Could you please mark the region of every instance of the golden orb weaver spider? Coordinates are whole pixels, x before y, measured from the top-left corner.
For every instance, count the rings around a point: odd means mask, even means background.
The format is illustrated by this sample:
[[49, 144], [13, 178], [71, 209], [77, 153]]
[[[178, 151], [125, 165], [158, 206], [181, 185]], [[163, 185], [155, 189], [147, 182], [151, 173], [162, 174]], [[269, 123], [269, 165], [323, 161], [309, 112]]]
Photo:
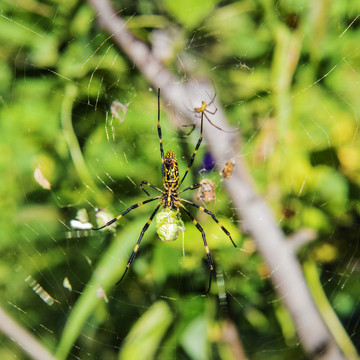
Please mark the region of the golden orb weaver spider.
[[[179, 196], [181, 193], [199, 188], [200, 184], [196, 183], [180, 191], [177, 191], [185, 179], [194, 161], [197, 152], [201, 144], [203, 136], [203, 118], [204, 112], [202, 112], [200, 134], [199, 138], [186, 170], [180, 182], [177, 160], [174, 151], [170, 150], [164, 155], [160, 119], [160, 88], [158, 91], [158, 116], [157, 127], [160, 146], [160, 150], [162, 165], [163, 190], [147, 181], [141, 181], [140, 188], [148, 195], [150, 194], [143, 188], [143, 184], [156, 190], [162, 194], [152, 198], [138, 203], [131, 206], [122, 213], [99, 228], [93, 228], [93, 230], [100, 230], [109, 226], [133, 210], [138, 207], [159, 199], [159, 202], [141, 231], [139, 238], [129, 259], [125, 270], [117, 284], [122, 281], [135, 257], [143, 237], [160, 207], [163, 206], [163, 215], [160, 221], [163, 223], [157, 227], [159, 237], [164, 241], [175, 241], [178, 235], [178, 231], [181, 226], [180, 209], [184, 211], [196, 227], [201, 233], [209, 265], [209, 283], [207, 293], [210, 291], [211, 285], [212, 274], [214, 270], [214, 265], [207, 243], [205, 232], [201, 226], [182, 203], [190, 205], [211, 216], [216, 223], [229, 238], [234, 246], [236, 246], [229, 232], [219, 221], [211, 211]], [[169, 227], [165, 232], [159, 229], [165, 226]]]

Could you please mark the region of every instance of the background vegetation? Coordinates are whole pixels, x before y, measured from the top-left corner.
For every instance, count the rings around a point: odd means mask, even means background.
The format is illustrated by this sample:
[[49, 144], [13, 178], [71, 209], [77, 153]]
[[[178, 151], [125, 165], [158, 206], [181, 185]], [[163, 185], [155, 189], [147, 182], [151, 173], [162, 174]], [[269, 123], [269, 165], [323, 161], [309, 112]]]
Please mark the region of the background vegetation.
[[[147, 196], [137, 188], [142, 179], [161, 186], [160, 160], [156, 128], [157, 104], [156, 93], [134, 66], [116, 49], [108, 35], [97, 29], [93, 11], [87, 3], [75, 0], [2, 2], [0, 17], [0, 197], [0, 290], [1, 306], [59, 358], [102, 359], [154, 357], [187, 359], [234, 358], [234, 349], [243, 350], [248, 359], [300, 359], [305, 357], [289, 315], [272, 287], [267, 269], [251, 238], [240, 232], [241, 220], [236, 218], [217, 171], [201, 173], [207, 144], [201, 146], [188, 185], [206, 176], [216, 182], [217, 201], [208, 205], [245, 251], [235, 250], [210, 217], [193, 212], [206, 231], [218, 271], [210, 295], [203, 296], [207, 281], [207, 266], [200, 234], [185, 217], [185, 259], [182, 254], [182, 235], [172, 245], [160, 242], [152, 225], [147, 232], [138, 255], [123, 283], [115, 287], [141, 230], [151, 213], [152, 205], [142, 207], [122, 219], [116, 230], [98, 233], [71, 229], [70, 223], [80, 209], [86, 209], [94, 225], [97, 208], [107, 208], [114, 216]], [[144, 42], [158, 46], [162, 61], [185, 82], [188, 77], [210, 77], [231, 124], [239, 128], [243, 143], [242, 153], [259, 192], [267, 201], [284, 232], [289, 235], [308, 227], [317, 233], [316, 239], [299, 248], [298, 256], [318, 304], [332, 318], [335, 312], [340, 322], [331, 322], [332, 332], [341, 334], [341, 325], [346, 331], [338, 342], [349, 358], [357, 356], [350, 342], [359, 347], [359, 233], [360, 195], [359, 96], [360, 52], [359, 3], [339, 1], [202, 1], [144, 0], [113, 2], [133, 33]], [[169, 119], [175, 115], [169, 106], [161, 113], [165, 148], [177, 151], [181, 172], [198, 138], [198, 128], [187, 137], [177, 133]], [[21, 348], [5, 335], [0, 337], [0, 359], [27, 358]], [[126, 111], [111, 114], [113, 101], [123, 104]], [[50, 190], [39, 176], [39, 168], [51, 186]], [[213, 94], [204, 94], [209, 101]]]

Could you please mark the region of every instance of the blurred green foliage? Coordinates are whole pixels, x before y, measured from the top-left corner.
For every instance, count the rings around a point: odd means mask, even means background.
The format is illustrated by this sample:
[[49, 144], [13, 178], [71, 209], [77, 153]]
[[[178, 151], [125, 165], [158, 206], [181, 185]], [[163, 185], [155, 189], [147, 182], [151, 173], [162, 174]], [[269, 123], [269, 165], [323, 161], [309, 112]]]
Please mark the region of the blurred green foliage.
[[[156, 95], [144, 78], [113, 44], [109, 35], [98, 30], [92, 9], [85, 3], [77, 0], [2, 2], [0, 17], [0, 212], [0, 296], [4, 307], [60, 358], [132, 358], [140, 348], [149, 354], [148, 358], [231, 359], [231, 342], [223, 336], [227, 318], [235, 324], [248, 359], [286, 359], [303, 358], [291, 319], [270, 284], [268, 271], [251, 240], [240, 233], [236, 216], [223, 189], [220, 175], [215, 172], [205, 175], [216, 182], [217, 201], [208, 205], [245, 251], [235, 249], [214, 222], [202, 213], [193, 213], [205, 229], [218, 272], [209, 297], [202, 297], [207, 281], [207, 265], [202, 263], [204, 249], [199, 231], [184, 217], [186, 229], [184, 241], [186, 256], [182, 256], [182, 234], [174, 243], [164, 244], [157, 238], [154, 225], [147, 232], [138, 255], [123, 283], [115, 287], [141, 230], [151, 213], [152, 205], [141, 207], [121, 220], [116, 232], [95, 233], [71, 229], [69, 225], [79, 209], [86, 208], [93, 224], [97, 208], [107, 207], [114, 215], [147, 197], [137, 186], [143, 179], [161, 187], [160, 154], [156, 128], [157, 112]], [[299, 259], [318, 266], [322, 288], [354, 343], [360, 343], [358, 298], [360, 191], [359, 101], [360, 37], [359, 19], [347, 28], [360, 12], [359, 2], [327, 1], [217, 1], [125, 0], [114, 5], [134, 33], [145, 42], [151, 42], [153, 30], [163, 31], [171, 40], [166, 61], [182, 78], [210, 76], [230, 122], [241, 130], [242, 152], [259, 191], [271, 206], [279, 224], [288, 235], [308, 226], [318, 233], [317, 240], [299, 249]], [[165, 149], [173, 149], [178, 154], [181, 172], [186, 166], [186, 157], [196, 144], [198, 134], [196, 130], [182, 142], [169, 120], [169, 113], [162, 108], [161, 117]], [[1, 335], [0, 358], [27, 358], [15, 344]], [[24, 280], [30, 274], [57, 302], [48, 306]], [[188, 183], [198, 181], [206, 144], [202, 144]], [[50, 191], [33, 177], [37, 167], [52, 186]], [[115, 117], [110, 110], [114, 100], [123, 105], [124, 112]], [[62, 285], [65, 278], [71, 283], [71, 291]]]

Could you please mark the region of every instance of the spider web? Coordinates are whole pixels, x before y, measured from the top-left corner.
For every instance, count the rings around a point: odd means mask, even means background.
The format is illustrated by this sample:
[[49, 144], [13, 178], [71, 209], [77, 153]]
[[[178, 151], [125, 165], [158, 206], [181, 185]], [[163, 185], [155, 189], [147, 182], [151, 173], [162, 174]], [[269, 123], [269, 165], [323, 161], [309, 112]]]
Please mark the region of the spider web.
[[[239, 248], [235, 249], [210, 216], [188, 208], [206, 232], [209, 248], [217, 266], [211, 292], [207, 296], [208, 267], [201, 235], [184, 213], [185, 231], [172, 243], [160, 242], [153, 223], [145, 234], [137, 256], [123, 282], [116, 286], [142, 229], [156, 205], [151, 203], [132, 211], [108, 231], [94, 232], [91, 228], [109, 220], [130, 206], [149, 197], [138, 188], [143, 179], [161, 188], [161, 163], [157, 130], [157, 93], [112, 41], [114, 34], [104, 34], [97, 26], [97, 20], [89, 5], [72, 1], [65, 5], [57, 1], [18, 3], [4, 1], [0, 19], [3, 56], [0, 63], [2, 176], [1, 277], [1, 308], [29, 333], [19, 338], [6, 332], [1, 337], [0, 359], [27, 359], [25, 340], [30, 333], [58, 359], [92, 359], [141, 358], [145, 352], [149, 358], [210, 359], [303, 359], [307, 358], [289, 313], [270, 280], [271, 274], [225, 191], [225, 178], [209, 165], [206, 139], [202, 144], [183, 188], [204, 178], [215, 182], [216, 200], [205, 204], [231, 233]], [[128, 21], [129, 29], [145, 42], [151, 42], [153, 51], [169, 68], [173, 67], [180, 79], [179, 87], [192, 73], [213, 78], [214, 93], [202, 95], [207, 103], [216, 94], [231, 125], [240, 129], [241, 152], [228, 161], [245, 160], [256, 188], [271, 207], [279, 227], [289, 236], [315, 300], [342, 350], [349, 359], [355, 359], [360, 340], [359, 327], [359, 146], [358, 93], [360, 52], [358, 42], [360, 7], [336, 2], [330, 6], [280, 2], [270, 8], [263, 4], [257, 10], [252, 2], [203, 3], [179, 9], [166, 0], [158, 7], [150, 1], [123, 4], [118, 14]], [[174, 125], [182, 117], [164, 100], [161, 111], [162, 136], [165, 150], [174, 150], [178, 158], [181, 178], [200, 135], [197, 127], [190, 135], [188, 126], [178, 130]], [[203, 206], [196, 198], [196, 190], [183, 196]], [[159, 195], [150, 189], [150, 196]]]

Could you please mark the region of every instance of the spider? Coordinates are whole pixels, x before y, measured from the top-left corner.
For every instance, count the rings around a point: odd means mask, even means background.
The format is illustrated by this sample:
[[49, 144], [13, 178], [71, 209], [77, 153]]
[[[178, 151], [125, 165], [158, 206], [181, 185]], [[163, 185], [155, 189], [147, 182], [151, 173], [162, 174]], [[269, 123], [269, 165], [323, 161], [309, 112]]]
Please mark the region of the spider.
[[[194, 107], [193, 111], [196, 115], [200, 114], [201, 118], [201, 121], [203, 121], [203, 115], [208, 120], [210, 124], [219, 130], [228, 133], [238, 132], [237, 131], [228, 131], [223, 129], [212, 122], [207, 114], [215, 115], [218, 109], [214, 104], [216, 110], [212, 111], [207, 108], [212, 104], [214, 103], [217, 94], [216, 91], [208, 104], [206, 101], [202, 100], [201, 105], [200, 107]], [[195, 128], [195, 127], [194, 123], [189, 125], [184, 125], [184, 127], [191, 126], [192, 128], [188, 134], [186, 135], [190, 135]]]
[[[217, 111], [217, 110], [216, 106], [214, 111], [210, 111], [207, 107], [213, 103], [215, 99], [216, 95], [216, 91], [213, 97], [208, 104], [206, 101], [202, 100], [202, 103], [200, 107], [195, 107], [193, 111], [196, 115], [200, 114], [201, 118], [201, 122], [203, 122], [203, 117], [204, 115], [209, 122], [209, 123], [219, 130], [224, 131], [224, 130], [213, 123], [209, 118], [206, 113], [214, 115]], [[189, 124], [187, 125], [182, 125], [185, 127], [193, 127], [187, 135], [191, 134], [195, 128], [195, 124]]]
[[140, 188], [148, 195], [150, 194], [142, 187], [145, 185], [154, 189], [161, 194], [154, 197], [135, 204], [131, 206], [122, 213], [99, 228], [93, 228], [93, 230], [99, 230], [109, 226], [133, 210], [141, 206], [156, 200], [160, 200], [142, 229], [140, 235], [132, 253], [128, 261], [124, 272], [120, 279], [116, 284], [119, 284], [124, 278], [137, 253], [142, 239], [144, 235], [161, 206], [164, 207], [161, 213], [165, 213], [161, 224], [170, 227], [170, 235], [163, 231], [158, 236], [164, 241], [172, 241], [176, 240], [181, 221], [180, 214], [180, 208], [188, 216], [201, 234], [207, 257], [209, 268], [209, 283], [207, 293], [210, 291], [211, 285], [212, 274], [214, 270], [214, 264], [208, 247], [205, 233], [202, 227], [190, 213], [183, 203], [191, 206], [211, 216], [216, 223], [229, 238], [234, 246], [236, 246], [229, 232], [219, 221], [211, 211], [179, 196], [182, 193], [199, 188], [200, 184], [196, 183], [179, 191], [178, 190], [185, 179], [194, 161], [197, 152], [202, 142], [203, 122], [203, 115], [201, 118], [201, 123], [200, 136], [182, 179], [179, 182], [179, 173], [177, 160], [174, 151], [168, 150], [164, 157], [160, 120], [160, 88], [158, 91], [158, 116], [157, 127], [160, 146], [160, 150], [162, 166], [163, 190], [147, 181], [141, 181]]
[[213, 182], [209, 179], [204, 179], [200, 181], [200, 186], [197, 192], [196, 198], [204, 203], [207, 202], [213, 201], [215, 203], [216, 196], [215, 191], [215, 183]]
[[231, 178], [233, 171], [234, 166], [234, 162], [230, 161], [227, 161], [225, 164], [224, 168], [220, 171], [220, 175], [221, 175], [226, 179], [227, 179]]
[[206, 118], [210, 123], [212, 125], [216, 128], [223, 131], [223, 129], [214, 124], [209, 118], [206, 113], [213, 115], [217, 112], [217, 110], [216, 106], [214, 111], [210, 111], [207, 107], [211, 105], [215, 100], [216, 96], [216, 92], [215, 92], [213, 97], [210, 101], [209, 103], [208, 103], [203, 100], [202, 101], [201, 107], [196, 107], [194, 108], [194, 112], [198, 114], [200, 113], [202, 119], [204, 115]]

